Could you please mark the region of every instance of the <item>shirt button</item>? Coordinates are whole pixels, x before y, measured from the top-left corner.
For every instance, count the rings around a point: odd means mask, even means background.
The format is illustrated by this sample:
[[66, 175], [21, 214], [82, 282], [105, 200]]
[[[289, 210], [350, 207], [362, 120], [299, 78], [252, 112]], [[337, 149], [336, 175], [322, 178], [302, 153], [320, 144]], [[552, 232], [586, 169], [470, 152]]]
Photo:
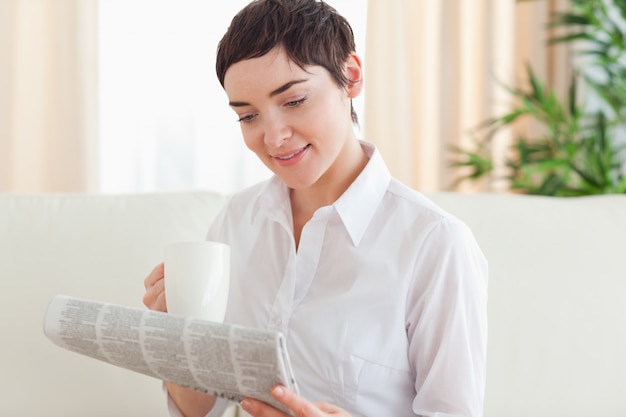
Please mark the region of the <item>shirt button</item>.
[[280, 327], [282, 325], [282, 321], [281, 317], [277, 316], [274, 316], [272, 320], [272, 324], [277, 327]]

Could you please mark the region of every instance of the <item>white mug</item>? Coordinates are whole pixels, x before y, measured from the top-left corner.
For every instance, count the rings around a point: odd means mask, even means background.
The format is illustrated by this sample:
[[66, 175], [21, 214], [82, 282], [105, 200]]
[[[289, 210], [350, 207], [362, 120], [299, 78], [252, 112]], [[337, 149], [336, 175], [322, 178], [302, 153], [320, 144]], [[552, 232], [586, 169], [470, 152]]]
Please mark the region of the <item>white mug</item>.
[[176, 314], [201, 318], [216, 322], [222, 322], [226, 311], [230, 278], [230, 247], [223, 243], [207, 241], [185, 241], [172, 243], [165, 247], [164, 256], [164, 280], [166, 304], [168, 312]]

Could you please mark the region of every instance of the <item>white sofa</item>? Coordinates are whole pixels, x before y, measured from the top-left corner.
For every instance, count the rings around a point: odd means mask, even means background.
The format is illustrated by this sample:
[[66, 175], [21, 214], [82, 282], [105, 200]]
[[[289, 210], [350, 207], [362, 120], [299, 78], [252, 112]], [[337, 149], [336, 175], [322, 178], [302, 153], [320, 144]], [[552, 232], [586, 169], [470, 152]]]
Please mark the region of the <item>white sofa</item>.
[[[626, 416], [626, 196], [608, 196], [565, 199], [507, 195], [440, 193], [429, 197], [471, 225], [490, 263], [488, 372], [485, 417], [573, 417], [595, 415], [611, 417]], [[204, 191], [131, 195], [26, 195], [0, 194], [0, 315], [2, 343], [0, 349], [0, 415], [33, 417], [166, 416], [160, 381], [124, 370], [60, 349], [45, 338], [41, 329], [44, 312], [49, 298], [60, 293], [141, 307], [144, 277], [161, 258], [164, 243], [177, 240], [202, 239], [212, 219], [226, 197]]]

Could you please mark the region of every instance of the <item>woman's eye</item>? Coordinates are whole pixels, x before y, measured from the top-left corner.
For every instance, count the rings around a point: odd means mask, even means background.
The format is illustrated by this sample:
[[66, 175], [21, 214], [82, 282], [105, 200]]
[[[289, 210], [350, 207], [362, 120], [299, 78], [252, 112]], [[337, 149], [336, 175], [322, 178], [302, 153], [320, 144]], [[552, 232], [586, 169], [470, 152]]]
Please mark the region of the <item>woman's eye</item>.
[[255, 115], [251, 114], [253, 115], [247, 115], [240, 117], [237, 121], [237, 122], [242, 123], [242, 122], [244, 123], [252, 121], [255, 116]]
[[286, 105], [288, 107], [296, 107], [303, 103], [308, 98], [304, 97], [300, 99], [287, 102]]

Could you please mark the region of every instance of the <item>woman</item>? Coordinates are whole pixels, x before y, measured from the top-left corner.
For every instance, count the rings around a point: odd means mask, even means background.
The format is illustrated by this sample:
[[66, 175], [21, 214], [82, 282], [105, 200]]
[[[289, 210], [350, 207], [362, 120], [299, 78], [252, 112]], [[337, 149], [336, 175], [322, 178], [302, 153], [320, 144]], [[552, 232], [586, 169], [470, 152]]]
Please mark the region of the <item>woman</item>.
[[[233, 255], [231, 286], [226, 321], [284, 332], [301, 395], [276, 386], [271, 394], [300, 417], [343, 416], [481, 416], [485, 377], [487, 264], [468, 227], [392, 177], [375, 147], [356, 138], [352, 124], [357, 121], [350, 101], [363, 91], [363, 73], [349, 23], [327, 4], [314, 0], [261, 0], [250, 3], [233, 20], [218, 47], [216, 70], [240, 125], [245, 143], [275, 175], [270, 179], [234, 195], [213, 224], [206, 239], [230, 244]], [[219, 416], [227, 405], [225, 400], [166, 383], [171, 415]], [[166, 311], [162, 265], [158, 265], [146, 279], [144, 303], [151, 309]], [[245, 399], [241, 406], [255, 417], [284, 416], [280, 411], [253, 399]]]

